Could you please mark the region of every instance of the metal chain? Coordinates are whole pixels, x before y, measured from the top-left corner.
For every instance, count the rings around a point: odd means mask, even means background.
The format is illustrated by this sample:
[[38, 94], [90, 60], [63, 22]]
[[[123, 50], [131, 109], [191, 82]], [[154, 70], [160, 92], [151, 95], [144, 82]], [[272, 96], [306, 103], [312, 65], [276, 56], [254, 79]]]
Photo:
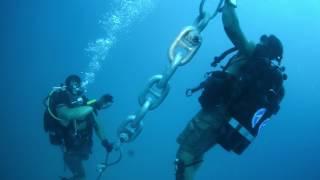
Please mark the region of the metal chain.
[[220, 8], [224, 0], [220, 0], [220, 2], [217, 9], [213, 15], [208, 15], [210, 14], [203, 11], [203, 6], [206, 0], [202, 0], [200, 7], [200, 13], [198, 17], [197, 17], [193, 26], [188, 26], [183, 29], [177, 37], [172, 44], [169, 49], [169, 57], [170, 65], [164, 73], [151, 77], [148, 82], [144, 90], [139, 97], [139, 103], [141, 108], [133, 115], [128, 116], [126, 120], [118, 127], [119, 144], [124, 143], [132, 142], [142, 131], [143, 127], [143, 119], [148, 112], [153, 110], [160, 106], [170, 92], [170, 87], [168, 83], [171, 78], [178, 68], [179, 67], [185, 65], [190, 62], [202, 44], [202, 40], [201, 33], [206, 27], [209, 22], [217, 15]]
[[224, 0], [220, 0], [218, 5], [216, 9], [213, 14], [211, 14], [207, 12], [204, 11], [204, 5], [206, 1], [207, 0], [202, 0], [199, 7], [199, 14], [198, 16], [194, 22], [193, 26], [195, 26], [199, 32], [202, 32], [207, 26], [210, 21], [215, 18], [220, 11], [223, 4]]

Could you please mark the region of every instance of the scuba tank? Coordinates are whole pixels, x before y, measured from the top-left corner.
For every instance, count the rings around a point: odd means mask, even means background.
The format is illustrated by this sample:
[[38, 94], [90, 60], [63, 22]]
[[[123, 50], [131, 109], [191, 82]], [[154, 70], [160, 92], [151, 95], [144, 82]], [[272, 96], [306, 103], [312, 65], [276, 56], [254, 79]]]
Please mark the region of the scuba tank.
[[55, 101], [54, 103], [53, 99], [57, 98], [58, 94], [65, 90], [65, 86], [62, 86], [58, 87], [53, 87], [52, 91], [49, 94], [45, 99], [44, 102], [45, 109], [43, 117], [43, 122], [44, 130], [49, 136], [49, 140], [52, 145], [56, 145], [59, 146], [63, 144], [63, 138], [65, 134], [65, 130], [66, 128], [62, 126], [59, 122], [60, 119], [55, 115], [55, 113], [52, 108], [55, 106]]

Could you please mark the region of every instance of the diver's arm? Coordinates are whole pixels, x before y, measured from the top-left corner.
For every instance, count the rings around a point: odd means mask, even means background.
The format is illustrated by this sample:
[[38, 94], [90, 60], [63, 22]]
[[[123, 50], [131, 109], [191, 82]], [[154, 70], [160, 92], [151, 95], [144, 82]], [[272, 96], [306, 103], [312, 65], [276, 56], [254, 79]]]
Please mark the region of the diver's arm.
[[201, 0], [201, 2], [199, 8], [199, 14], [202, 15], [204, 14], [204, 9], [203, 11], [205, 0]]
[[228, 1], [230, 0], [226, 0], [225, 4], [222, 11], [222, 19], [225, 31], [227, 35], [232, 42], [235, 46], [235, 47], [239, 49], [240, 53], [247, 55], [251, 55], [251, 52], [252, 54], [254, 48], [254, 44], [249, 43], [245, 36], [240, 27], [239, 21], [235, 11], [235, 7]]
[[67, 126], [71, 121], [76, 120], [84, 120], [89, 114], [93, 112], [93, 108], [90, 106], [84, 106], [72, 108], [70, 108], [65, 105], [62, 105], [57, 108], [57, 116], [61, 119], [60, 122], [63, 126]]
[[94, 126], [95, 132], [99, 139], [102, 141], [106, 139], [107, 139], [105, 133], [104, 128], [103, 128], [101, 123], [97, 117], [96, 119], [96, 116], [93, 112], [94, 123], [95, 121]]
[[104, 130], [100, 121], [98, 120], [97, 119], [95, 114], [93, 112], [92, 115], [95, 123], [94, 124], [94, 128], [96, 133], [98, 137], [101, 141], [102, 146], [105, 148], [108, 153], [110, 153], [114, 148], [114, 144], [109, 142], [110, 141], [106, 138]]

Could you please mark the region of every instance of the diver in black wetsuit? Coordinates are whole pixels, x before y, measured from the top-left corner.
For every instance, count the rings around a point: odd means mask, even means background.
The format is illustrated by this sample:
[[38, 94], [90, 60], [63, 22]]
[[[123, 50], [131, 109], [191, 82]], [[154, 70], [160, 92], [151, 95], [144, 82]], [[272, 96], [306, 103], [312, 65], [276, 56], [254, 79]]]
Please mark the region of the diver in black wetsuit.
[[273, 35], [268, 36], [266, 35], [261, 36], [259, 44], [255, 44], [247, 40], [240, 28], [239, 22], [235, 12], [236, 4], [230, 0], [226, 0], [222, 11], [222, 18], [225, 31], [237, 51], [236, 55], [230, 59], [226, 66], [220, 71], [214, 71], [207, 80], [200, 85], [198, 89], [204, 88], [199, 100], [202, 108], [192, 119], [177, 139], [179, 146], [176, 158], [176, 180], [192, 180], [196, 171], [199, 167], [202, 161], [203, 155], [215, 145], [220, 144], [224, 149], [240, 154], [245, 150], [257, 135], [259, 130], [267, 121], [271, 116], [277, 113], [280, 107], [279, 105], [284, 96], [283, 80], [287, 79], [280, 65], [283, 53], [283, 46], [279, 39]]
[[73, 174], [72, 178], [61, 177], [65, 180], [85, 180], [85, 171], [81, 161], [88, 159], [90, 154], [93, 143], [92, 136], [94, 131], [95, 131], [106, 151], [111, 153], [113, 146], [107, 139], [104, 133], [104, 131], [100, 123], [96, 117], [98, 111], [111, 105], [113, 101], [113, 97], [110, 95], [105, 95], [97, 101], [93, 100], [89, 101], [86, 97], [81, 87], [81, 79], [76, 75], [70, 75], [65, 82], [65, 86], [53, 91], [47, 98], [47, 107], [44, 118], [44, 125], [45, 129], [49, 134], [51, 144], [58, 145], [62, 147], [64, 155], [64, 160], [67, 166]]

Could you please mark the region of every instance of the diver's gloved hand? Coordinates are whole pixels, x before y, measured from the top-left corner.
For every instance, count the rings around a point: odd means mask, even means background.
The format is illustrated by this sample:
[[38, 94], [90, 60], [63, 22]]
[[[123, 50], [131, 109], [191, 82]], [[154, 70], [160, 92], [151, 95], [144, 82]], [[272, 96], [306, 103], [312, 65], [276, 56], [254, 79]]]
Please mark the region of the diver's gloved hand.
[[104, 109], [110, 106], [111, 106], [111, 105], [113, 102], [113, 96], [110, 95], [110, 94], [106, 94], [104, 95], [98, 100], [97, 101], [94, 106], [95, 106], [95, 109], [99, 110]]
[[113, 144], [111, 143], [106, 139], [105, 138], [102, 142], [102, 146], [104, 146], [104, 147], [109, 154], [113, 149]]

